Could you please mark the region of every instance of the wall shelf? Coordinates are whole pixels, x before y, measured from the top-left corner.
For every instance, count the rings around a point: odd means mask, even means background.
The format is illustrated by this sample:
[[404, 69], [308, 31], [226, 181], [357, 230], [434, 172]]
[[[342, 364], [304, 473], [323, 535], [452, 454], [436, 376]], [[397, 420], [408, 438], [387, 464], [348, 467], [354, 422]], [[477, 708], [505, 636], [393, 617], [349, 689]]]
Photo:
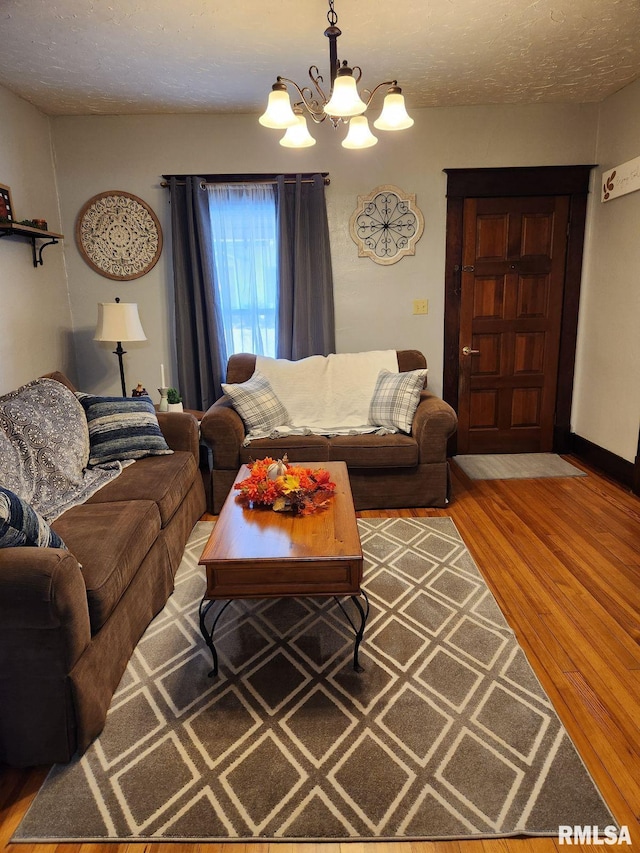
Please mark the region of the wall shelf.
[[[10, 236], [15, 236], [25, 238], [30, 242], [32, 247], [33, 263], [35, 268], [43, 265], [42, 252], [46, 246], [57, 244], [60, 240], [64, 239], [64, 235], [30, 226], [9, 222], [0, 223], [0, 238]], [[37, 242], [45, 239], [46, 242], [40, 243]]]

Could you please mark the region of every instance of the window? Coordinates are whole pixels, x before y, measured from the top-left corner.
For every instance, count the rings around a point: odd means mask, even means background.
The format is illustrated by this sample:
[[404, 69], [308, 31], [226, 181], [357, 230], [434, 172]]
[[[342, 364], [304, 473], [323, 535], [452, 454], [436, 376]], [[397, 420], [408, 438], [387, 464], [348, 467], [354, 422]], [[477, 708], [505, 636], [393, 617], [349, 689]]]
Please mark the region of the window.
[[250, 352], [260, 355], [276, 357], [277, 293], [277, 242], [276, 189], [273, 184], [248, 184], [207, 184], [213, 246], [215, 276], [227, 353]]

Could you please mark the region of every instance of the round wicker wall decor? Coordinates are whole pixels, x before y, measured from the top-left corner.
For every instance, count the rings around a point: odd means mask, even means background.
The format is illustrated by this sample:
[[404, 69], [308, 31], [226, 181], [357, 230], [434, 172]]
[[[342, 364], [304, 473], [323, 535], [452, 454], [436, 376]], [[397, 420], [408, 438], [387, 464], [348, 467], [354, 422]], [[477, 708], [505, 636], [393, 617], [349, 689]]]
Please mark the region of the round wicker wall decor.
[[127, 192], [115, 190], [101, 193], [90, 198], [79, 212], [76, 223], [76, 241], [82, 257], [95, 271], [108, 278], [116, 280], [131, 280], [141, 277], [152, 269], [160, 257], [163, 241], [160, 223], [152, 209], [140, 198]]

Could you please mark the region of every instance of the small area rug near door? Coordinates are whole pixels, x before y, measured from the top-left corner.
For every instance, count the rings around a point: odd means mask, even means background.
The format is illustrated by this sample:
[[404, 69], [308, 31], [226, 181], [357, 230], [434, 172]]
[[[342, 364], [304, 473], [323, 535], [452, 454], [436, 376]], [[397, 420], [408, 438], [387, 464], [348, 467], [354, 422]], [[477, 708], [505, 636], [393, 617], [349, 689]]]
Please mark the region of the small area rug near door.
[[472, 479], [482, 480], [503, 479], [519, 479], [569, 477], [586, 477], [586, 473], [554, 453], [521, 453], [519, 454], [493, 454], [459, 455], [454, 457], [455, 463]]
[[353, 635], [333, 599], [289, 599], [234, 602], [222, 618], [217, 634], [221, 668], [218, 680], [208, 679], [211, 659], [198, 630], [197, 612], [205, 581], [197, 561], [212, 525], [200, 521], [190, 539], [171, 599], [140, 641], [112, 704], [104, 732], [79, 761], [53, 769], [12, 840], [25, 842], [174, 840], [195, 841], [270, 839], [459, 839], [523, 834], [556, 836], [559, 825], [610, 825], [615, 823], [450, 518], [359, 520], [371, 612], [359, 658], [366, 671], [358, 675], [352, 669]]

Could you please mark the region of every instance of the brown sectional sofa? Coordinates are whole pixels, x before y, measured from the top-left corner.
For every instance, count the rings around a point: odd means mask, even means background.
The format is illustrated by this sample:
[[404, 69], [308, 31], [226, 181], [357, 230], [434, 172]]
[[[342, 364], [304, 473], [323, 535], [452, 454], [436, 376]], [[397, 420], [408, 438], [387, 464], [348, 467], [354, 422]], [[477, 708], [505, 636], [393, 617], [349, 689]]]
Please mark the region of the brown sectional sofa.
[[[153, 617], [161, 610], [173, 589], [173, 580], [191, 529], [206, 510], [204, 489], [199, 467], [198, 421], [190, 414], [158, 413], [159, 426], [173, 454], [146, 457], [129, 466], [82, 505], [67, 510], [51, 525], [70, 550], [28, 547], [0, 549], [0, 763], [20, 766], [69, 761], [76, 752], [82, 753], [103, 728], [109, 704], [137, 642]], [[71, 383], [59, 372], [48, 375], [73, 389]]]
[[[266, 456], [281, 457], [286, 453], [291, 462], [346, 461], [356, 509], [377, 509], [407, 507], [445, 506], [449, 497], [449, 472], [447, 458], [447, 443], [457, 426], [456, 413], [446, 402], [425, 389], [415, 414], [411, 435], [399, 434], [380, 435], [372, 434], [327, 437], [320, 435], [292, 436], [274, 439], [257, 439], [244, 446], [245, 426], [226, 395], [216, 401], [205, 414], [201, 422], [201, 435], [212, 451], [213, 511], [218, 514], [231, 488], [240, 465]], [[232, 384], [245, 382], [254, 374], [256, 355], [239, 354], [229, 357], [226, 382]], [[408, 371], [426, 367], [426, 359], [421, 352], [414, 350], [397, 351], [399, 371]]]

